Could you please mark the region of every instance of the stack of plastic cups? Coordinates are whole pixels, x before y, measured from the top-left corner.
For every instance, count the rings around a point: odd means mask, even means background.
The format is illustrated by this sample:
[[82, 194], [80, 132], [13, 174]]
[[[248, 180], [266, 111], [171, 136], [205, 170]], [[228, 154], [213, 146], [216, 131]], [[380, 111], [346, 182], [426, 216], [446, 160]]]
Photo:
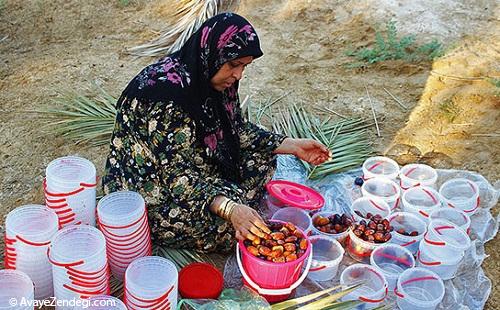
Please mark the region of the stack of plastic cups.
[[444, 207], [445, 208], [440, 208], [433, 211], [431, 213], [429, 216], [430, 221], [438, 219], [443, 219], [449, 221], [458, 226], [469, 235], [470, 231], [471, 219], [462, 211], [457, 209]]
[[[416, 215], [412, 213], [406, 212], [397, 212], [392, 214], [389, 218], [390, 225], [393, 227], [393, 231], [391, 233], [392, 237], [390, 242], [401, 246], [405, 248], [410, 251], [415, 256], [419, 248], [420, 243], [423, 238], [427, 228], [427, 224], [421, 218]], [[416, 236], [410, 236], [397, 232], [402, 229], [409, 234], [413, 232], [417, 232]]]
[[429, 187], [421, 186], [413, 187], [405, 191], [402, 196], [402, 207], [403, 211], [408, 212], [415, 214], [427, 223], [429, 222], [429, 216], [431, 212], [441, 207], [441, 197], [439, 193], [433, 189]]
[[372, 266], [365, 264], [353, 264], [344, 269], [340, 277], [340, 284], [344, 287], [352, 286], [361, 282], [363, 285], [355, 289], [355, 290], [341, 298], [342, 301], [355, 300], [359, 300], [365, 303], [365, 309], [371, 309], [380, 305], [386, 298], [388, 291], [388, 284], [383, 274], [379, 270]]
[[438, 175], [435, 169], [427, 165], [423, 164], [410, 164], [402, 167], [399, 174], [400, 180], [400, 185], [401, 189], [406, 190], [413, 187], [420, 186], [424, 186], [434, 188], [438, 177]]
[[[86, 299], [91, 297], [110, 293], [109, 280], [109, 267], [107, 262], [105, 240], [103, 234], [96, 228], [86, 225], [79, 225], [64, 228], [56, 233], [52, 240], [48, 253], [49, 260], [52, 264], [55, 297], [60, 300]], [[72, 309], [65, 307], [59, 307], [58, 309]]]
[[97, 208], [99, 227], [103, 233], [106, 239], [106, 243], [108, 259], [112, 273], [117, 280], [122, 281], [126, 269], [131, 262], [139, 257], [150, 256], [152, 248], [146, 208], [144, 200], [140, 194], [130, 191], [118, 191], [110, 194], [102, 198], [99, 202]]
[[442, 300], [445, 293], [445, 289], [443, 281], [435, 272], [417, 267], [415, 268], [405, 270], [399, 277], [397, 287], [394, 291], [397, 297], [397, 304], [400, 310], [432, 310], [436, 308]]
[[34, 309], [34, 304], [30, 307], [25, 305], [28, 303], [33, 303], [34, 297], [34, 286], [29, 276], [22, 272], [17, 270], [0, 270], [0, 309], [19, 310], [23, 310]]
[[44, 181], [44, 188], [46, 205], [55, 211], [59, 218], [59, 223], [61, 227], [80, 224], [85, 224], [95, 226], [96, 188], [97, 183], [96, 170], [95, 166], [89, 161], [83, 158], [72, 156], [68, 156], [53, 160], [46, 169], [46, 177]]
[[389, 158], [381, 156], [374, 156], [376, 157], [371, 157], [365, 160], [362, 167], [363, 171], [363, 179], [366, 180], [377, 177], [384, 177], [395, 181], [399, 173], [399, 165], [393, 160]]
[[85, 300], [81, 300], [81, 301], [77, 307], [75, 307], [75, 310], [84, 310], [82, 309], [89, 310], [127, 310], [127, 308], [123, 302], [117, 298], [112, 296], [102, 295], [100, 296], [94, 296], [89, 298]]
[[465, 251], [470, 247], [471, 241], [467, 234], [460, 228], [454, 224], [445, 220], [438, 219], [430, 222], [426, 233], [423, 240], [420, 244], [419, 251], [417, 254], [417, 260], [419, 265], [436, 273], [444, 280], [450, 279], [454, 277], [459, 263], [464, 256]]
[[374, 250], [370, 257], [370, 264], [375, 267], [381, 270], [387, 281], [389, 290], [391, 291], [395, 289], [399, 275], [405, 270], [415, 267], [415, 260], [411, 252], [401, 246], [393, 244], [384, 244]]
[[469, 217], [476, 213], [480, 205], [479, 189], [476, 183], [472, 181], [462, 178], [448, 180], [442, 184], [439, 191], [444, 203], [449, 207], [458, 209], [464, 211]]
[[308, 238], [313, 246], [313, 256], [311, 266], [309, 270], [308, 277], [316, 281], [328, 281], [332, 279], [336, 276], [339, 267], [344, 255], [344, 250], [338, 241], [325, 236], [316, 235]]
[[175, 265], [167, 259], [155, 256], [144, 257], [139, 258], [132, 262], [127, 269], [125, 275], [124, 301], [128, 309], [177, 309], [178, 281], [178, 273]]
[[393, 181], [387, 178], [375, 177], [377, 178], [372, 178], [364, 182], [361, 188], [362, 194], [365, 197], [373, 198], [377, 198], [382, 200], [386, 202], [389, 206], [391, 210], [395, 209], [399, 206], [400, 200], [400, 189], [398, 185]]
[[286, 222], [290, 222], [303, 231], [307, 235], [311, 235], [313, 226], [311, 218], [307, 212], [301, 209], [294, 207], [286, 207], [278, 210], [273, 214], [272, 219], [281, 221]]
[[42, 205], [26, 205], [15, 209], [8, 214], [6, 220], [6, 233], [5, 238], [6, 244], [5, 267], [8, 269], [15, 269], [26, 273], [34, 283], [35, 287], [35, 299], [44, 299], [53, 296], [52, 269], [46, 254], [52, 238], [58, 230], [58, 219], [56, 214], [51, 210]]

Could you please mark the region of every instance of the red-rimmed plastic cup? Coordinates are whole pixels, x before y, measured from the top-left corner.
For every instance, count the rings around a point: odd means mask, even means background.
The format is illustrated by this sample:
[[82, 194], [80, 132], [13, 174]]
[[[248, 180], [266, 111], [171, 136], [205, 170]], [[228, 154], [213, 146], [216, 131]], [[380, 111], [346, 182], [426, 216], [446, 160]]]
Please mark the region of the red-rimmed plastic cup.
[[400, 310], [432, 310], [436, 308], [442, 300], [445, 293], [445, 289], [443, 281], [437, 274], [424, 268], [418, 267], [406, 270], [399, 276], [397, 289], [393, 290], [397, 297], [397, 304]]
[[401, 189], [406, 190], [412, 187], [423, 186], [435, 188], [436, 180], [437, 182], [438, 175], [435, 169], [427, 165], [423, 164], [409, 164], [402, 167], [399, 174], [400, 180], [400, 185]]
[[418, 216], [427, 223], [429, 222], [429, 216], [431, 212], [441, 207], [441, 197], [439, 193], [432, 188], [423, 186], [419, 186], [417, 187], [413, 187], [405, 191], [402, 196], [402, 207], [403, 211], [413, 213]]
[[[414, 255], [418, 252], [419, 244], [423, 238], [427, 228], [427, 224], [418, 216], [412, 213], [406, 212], [397, 212], [392, 214], [389, 218], [390, 225], [393, 227], [393, 231], [391, 233], [392, 236], [389, 242], [395, 244], [399, 245], [407, 249]], [[416, 236], [407, 236], [399, 233], [398, 230], [403, 228], [408, 234], [415, 231], [419, 234]]]
[[208, 263], [191, 263], [180, 270], [179, 275], [179, 293], [183, 298], [194, 299], [218, 299], [223, 289], [223, 275], [216, 267]]
[[370, 258], [370, 264], [380, 270], [387, 280], [389, 290], [392, 291], [396, 286], [399, 274], [406, 270], [415, 267], [415, 260], [411, 252], [401, 246], [394, 244], [384, 244], [372, 251]]
[[427, 245], [431, 253], [440, 256], [460, 256], [470, 247], [471, 243], [469, 236], [458, 226], [446, 220], [441, 219], [438, 219], [430, 221], [426, 234], [424, 234], [423, 242]]
[[419, 246], [419, 250], [417, 253], [417, 266], [430, 270], [434, 272], [440, 276], [444, 280], [448, 280], [454, 278], [459, 265], [463, 258], [465, 254], [457, 255], [449, 255], [445, 253], [441, 255], [436, 255], [430, 251], [428, 245], [422, 241]]
[[356, 223], [362, 220], [368, 221], [371, 219], [364, 217], [361, 217], [355, 213], [357, 211], [361, 212], [365, 217], [369, 213], [373, 215], [379, 215], [383, 218], [387, 218], [391, 214], [391, 210], [388, 204], [383, 200], [379, 198], [373, 197], [360, 197], [353, 202], [351, 206], [352, 213], [353, 219]]
[[379, 156], [374, 156], [376, 157], [371, 157], [365, 160], [362, 167], [363, 171], [363, 178], [365, 181], [372, 178], [378, 177], [382, 177], [390, 179], [395, 181], [398, 176], [399, 172], [399, 165], [393, 160], [387, 157]]
[[161, 257], [153, 256], [139, 258], [133, 261], [128, 267], [125, 274], [124, 291], [124, 301], [129, 309], [175, 309], [177, 306], [178, 284], [178, 273], [175, 265], [169, 260]]
[[324, 206], [325, 201], [322, 195], [315, 190], [311, 188], [298, 183], [282, 180], [274, 180], [266, 183], [266, 189], [268, 194], [267, 201], [268, 206], [272, 214], [273, 214], [282, 207], [295, 207], [309, 211], [318, 210]]
[[400, 200], [400, 189], [398, 185], [393, 181], [387, 178], [375, 177], [377, 178], [372, 178], [364, 182], [361, 188], [362, 194], [365, 197], [373, 198], [377, 198], [382, 200], [386, 202], [389, 206], [392, 211], [399, 206]]
[[308, 277], [316, 281], [328, 281], [332, 279], [336, 276], [339, 267], [344, 255], [344, 250], [338, 241], [322, 235], [315, 235], [308, 238], [313, 247], [313, 256], [311, 266], [309, 270]]
[[340, 277], [340, 284], [343, 286], [351, 286], [362, 282], [364, 284], [342, 298], [342, 301], [355, 300], [359, 300], [365, 303], [365, 308], [370, 309], [374, 308], [381, 304], [386, 298], [388, 291], [388, 284], [383, 274], [374, 267], [366, 264], [353, 264], [344, 269]]
[[100, 296], [94, 296], [84, 300], [76, 301], [80, 305], [76, 307], [75, 306], [75, 310], [84, 310], [82, 309], [91, 310], [127, 310], [127, 308], [123, 302], [117, 298], [112, 296], [102, 295]]
[[[342, 244], [344, 244], [345, 241], [351, 229], [350, 227], [348, 228], [343, 232], [334, 234], [330, 233], [326, 233], [321, 231], [316, 227], [313, 224], [312, 230], [313, 234], [317, 235], [321, 235], [326, 237], [331, 238], [336, 240]], [[324, 212], [319, 212], [314, 214], [312, 217], [312, 223], [318, 216], [327, 217], [333, 216], [337, 213], [330, 211], [322, 211]]]
[[[34, 306], [30, 307], [21, 307], [20, 304], [23, 300], [30, 302], [34, 299], [34, 286], [32, 281], [28, 275], [21, 271], [15, 270], [0, 270], [0, 309], [34, 309]], [[16, 304], [11, 303], [14, 297]]]
[[6, 245], [6, 253], [5, 264], [7, 269], [16, 269], [27, 274], [35, 284], [35, 298], [40, 299], [44, 299], [53, 295], [52, 274], [52, 268], [47, 258], [46, 254], [50, 241], [58, 229], [58, 219], [56, 214], [51, 210], [42, 205], [24, 205], [13, 210], [7, 215], [6, 222], [6, 233], [5, 237]]
[[456, 208], [461, 210], [465, 212], [468, 216], [475, 214], [480, 206], [479, 188], [476, 183], [470, 180], [463, 178], [457, 178], [455, 179], [451, 179], [442, 184], [439, 190], [441, 196], [445, 205], [452, 208]]
[[454, 208], [442, 207], [431, 212], [429, 218], [432, 222], [432, 220], [441, 219], [449, 221], [458, 226], [469, 235], [470, 231], [471, 219], [462, 211]]
[[151, 244], [150, 231], [147, 216], [147, 212], [144, 199], [139, 193], [130, 191], [119, 191], [107, 195], [98, 202], [97, 210], [99, 227], [106, 239], [108, 257], [112, 273], [118, 280], [122, 281], [127, 267], [131, 262], [140, 257], [150, 256], [152, 247]]

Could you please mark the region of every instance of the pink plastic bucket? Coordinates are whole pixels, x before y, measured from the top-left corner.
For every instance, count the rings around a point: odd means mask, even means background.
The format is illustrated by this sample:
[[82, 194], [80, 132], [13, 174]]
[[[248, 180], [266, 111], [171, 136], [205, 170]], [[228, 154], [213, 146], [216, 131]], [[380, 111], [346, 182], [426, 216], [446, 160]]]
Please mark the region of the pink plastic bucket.
[[[245, 247], [243, 241], [239, 241], [236, 251], [237, 261], [245, 284], [256, 291], [270, 302], [275, 302], [287, 299], [296, 287], [300, 285], [307, 275], [312, 261], [311, 249], [311, 245], [308, 239], [308, 245], [306, 251], [301, 257], [294, 261], [283, 263], [277, 263], [263, 260], [252, 255]], [[301, 271], [307, 258], [306, 268], [303, 272]], [[297, 228], [302, 233], [304, 232]]]

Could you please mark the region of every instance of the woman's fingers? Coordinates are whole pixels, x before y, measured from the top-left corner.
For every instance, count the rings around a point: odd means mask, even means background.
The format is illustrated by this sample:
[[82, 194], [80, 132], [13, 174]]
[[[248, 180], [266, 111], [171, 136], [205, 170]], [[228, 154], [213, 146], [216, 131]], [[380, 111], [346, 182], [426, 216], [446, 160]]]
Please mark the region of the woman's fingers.
[[240, 240], [244, 241], [245, 239], [245, 237], [239, 232], [241, 231], [236, 231], [235, 237], [239, 240]]
[[243, 227], [239, 230], [241, 231], [241, 235], [245, 237], [247, 239], [248, 239], [252, 241], [254, 241], [257, 237], [250, 232], [247, 228]]
[[250, 232], [257, 236], [264, 239], [265, 235], [254, 223], [253, 225], [255, 225], [250, 228]]
[[[253, 210], [252, 215], [253, 213], [253, 216], [252, 223], [261, 231], [265, 233], [270, 234], [271, 232], [260, 216], [257, 211]], [[264, 235], [260, 236], [263, 237], [264, 237]]]

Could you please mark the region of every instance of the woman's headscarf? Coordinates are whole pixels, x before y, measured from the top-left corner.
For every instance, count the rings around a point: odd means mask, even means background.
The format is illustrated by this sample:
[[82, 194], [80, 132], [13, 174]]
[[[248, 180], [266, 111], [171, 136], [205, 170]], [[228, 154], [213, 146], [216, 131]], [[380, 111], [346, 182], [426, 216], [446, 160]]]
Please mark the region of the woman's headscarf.
[[204, 146], [208, 155], [221, 167], [221, 171], [229, 179], [239, 182], [239, 172], [238, 168], [240, 145], [237, 128], [242, 122], [239, 106], [238, 87], [237, 81], [230, 87], [220, 93], [211, 87], [210, 80], [226, 62], [246, 56], [253, 56], [254, 59], [262, 56], [259, 40], [254, 29], [246, 19], [234, 13], [224, 13], [213, 17], [203, 23], [199, 30], [193, 34], [180, 50], [145, 68], [129, 85], [122, 96], [130, 99], [135, 98], [152, 102], [170, 102], [181, 107], [196, 122], [196, 133], [198, 141]]

